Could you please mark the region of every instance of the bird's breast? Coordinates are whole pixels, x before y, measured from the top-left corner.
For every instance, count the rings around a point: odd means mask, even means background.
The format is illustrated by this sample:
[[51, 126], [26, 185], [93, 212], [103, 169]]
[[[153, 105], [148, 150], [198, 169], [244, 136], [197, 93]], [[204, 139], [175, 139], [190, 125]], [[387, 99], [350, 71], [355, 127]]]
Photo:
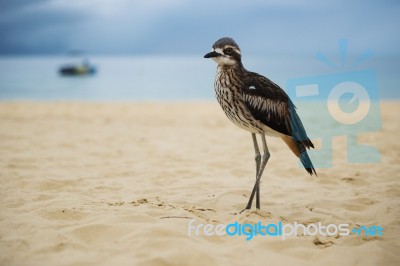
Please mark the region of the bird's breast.
[[214, 86], [217, 99], [221, 106], [224, 111], [228, 111], [232, 109], [242, 101], [242, 96], [239, 90], [240, 84], [234, 83], [233, 77], [227, 73], [222, 72], [218, 72], [216, 78]]
[[219, 71], [218, 70], [214, 86], [217, 100], [228, 118], [235, 124], [240, 127], [246, 130], [251, 132], [258, 133], [263, 132], [261, 124], [253, 117], [251, 113], [248, 109], [244, 100], [243, 95], [241, 92], [241, 82], [240, 77], [234, 76], [234, 74], [229, 72]]

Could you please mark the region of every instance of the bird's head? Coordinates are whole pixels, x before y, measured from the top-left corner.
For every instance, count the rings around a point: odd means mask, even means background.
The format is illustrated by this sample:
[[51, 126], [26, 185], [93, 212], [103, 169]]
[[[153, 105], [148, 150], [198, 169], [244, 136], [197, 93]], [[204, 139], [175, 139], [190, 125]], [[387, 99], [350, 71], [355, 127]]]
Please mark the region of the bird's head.
[[225, 37], [218, 40], [214, 43], [212, 47], [212, 51], [204, 56], [204, 58], [211, 58], [221, 66], [226, 66], [238, 64], [241, 64], [241, 54], [239, 46], [236, 43], [233, 39], [228, 37]]

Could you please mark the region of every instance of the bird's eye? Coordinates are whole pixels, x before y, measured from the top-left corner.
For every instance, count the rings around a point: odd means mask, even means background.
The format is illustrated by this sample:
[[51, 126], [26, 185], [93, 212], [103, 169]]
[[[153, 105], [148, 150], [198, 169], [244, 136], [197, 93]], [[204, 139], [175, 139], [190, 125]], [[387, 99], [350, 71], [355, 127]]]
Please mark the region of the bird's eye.
[[233, 49], [229, 47], [227, 48], [226, 48], [223, 50], [224, 54], [228, 55], [232, 55], [233, 53]]

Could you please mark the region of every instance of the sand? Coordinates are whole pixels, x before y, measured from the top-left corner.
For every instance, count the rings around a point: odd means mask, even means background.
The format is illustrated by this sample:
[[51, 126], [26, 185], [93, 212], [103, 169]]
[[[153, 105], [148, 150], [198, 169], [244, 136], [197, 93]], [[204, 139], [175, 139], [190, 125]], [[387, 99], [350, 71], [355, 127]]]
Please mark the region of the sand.
[[[250, 134], [237, 128], [228, 121], [215, 101], [186, 103], [57, 103], [3, 102], [0, 106], [0, 265], [311, 265], [400, 265], [400, 188], [399, 183], [400, 143], [398, 139], [400, 128], [400, 104], [396, 102], [381, 103], [383, 126], [381, 131], [361, 136], [362, 141], [378, 147], [383, 160], [376, 164], [347, 164], [341, 152], [347, 143], [340, 137], [334, 139], [334, 162], [332, 168], [318, 169], [319, 177], [311, 177], [299, 167], [296, 159], [280, 139], [267, 138], [271, 154], [261, 185], [261, 210], [238, 212], [244, 208], [255, 178], [253, 149]], [[188, 236], [188, 224], [191, 219], [197, 224], [263, 223], [341, 224], [346, 223], [352, 227], [380, 225], [383, 229], [383, 236], [350, 235], [346, 236], [292, 236], [283, 241], [280, 237], [256, 236], [248, 242], [244, 236]]]

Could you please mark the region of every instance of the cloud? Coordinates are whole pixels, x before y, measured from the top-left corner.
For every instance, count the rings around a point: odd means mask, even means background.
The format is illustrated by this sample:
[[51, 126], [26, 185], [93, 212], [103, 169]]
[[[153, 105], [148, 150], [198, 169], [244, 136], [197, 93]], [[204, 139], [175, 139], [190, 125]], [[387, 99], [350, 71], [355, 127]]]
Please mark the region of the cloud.
[[24, 4], [20, 1], [16, 1], [14, 5], [8, 5], [5, 10], [2, 10], [0, 16], [0, 32], [2, 36], [2, 40], [0, 44], [0, 53], [52, 53], [57, 52], [68, 44], [68, 40], [77, 24], [85, 22], [88, 17], [88, 13], [84, 10], [67, 10], [53, 7], [51, 0], [45, 1], [37, 1]]
[[353, 39], [353, 44], [361, 49], [371, 48], [390, 54], [396, 53], [400, 44], [400, 38], [394, 27], [399, 21], [400, 4], [392, 1], [369, 3], [361, 1], [353, 1], [342, 3], [335, 1], [260, 1], [211, 1], [157, 0], [141, 1], [119, 0], [84, 0], [80, 1], [56, 0], [44, 0], [32, 1], [14, 0], [0, 2], [0, 54], [21, 53], [63, 53], [70, 49], [83, 49], [93, 53], [165, 53], [172, 54], [205, 52], [217, 38], [228, 35], [234, 37], [245, 50], [257, 54], [270, 52], [283, 53], [301, 53], [314, 52], [341, 38]]

